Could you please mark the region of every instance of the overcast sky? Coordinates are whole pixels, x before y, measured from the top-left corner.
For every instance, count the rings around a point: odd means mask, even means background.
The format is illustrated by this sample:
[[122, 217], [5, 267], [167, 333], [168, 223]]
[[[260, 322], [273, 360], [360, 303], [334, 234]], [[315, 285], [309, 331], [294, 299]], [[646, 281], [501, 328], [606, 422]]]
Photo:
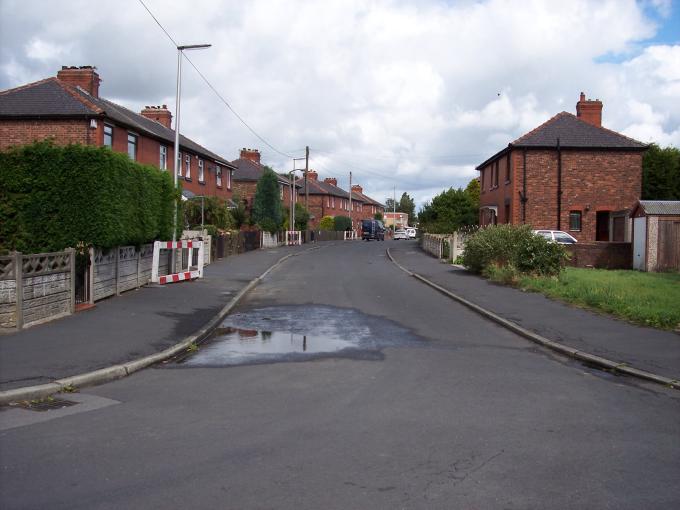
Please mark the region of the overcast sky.
[[[477, 174], [474, 167], [521, 135], [561, 111], [573, 112], [580, 92], [604, 102], [603, 125], [644, 142], [680, 146], [680, 5], [666, 0], [473, 1], [339, 0], [307, 1], [282, 0], [193, 1], [143, 0], [178, 44], [212, 43], [212, 48], [187, 54], [215, 88], [259, 135], [287, 157], [267, 147], [235, 117], [189, 65], [184, 66], [181, 132], [229, 160], [237, 158], [240, 147], [259, 148], [263, 162], [282, 172], [292, 169], [292, 157], [303, 157], [306, 144], [311, 148], [311, 166], [323, 177], [337, 177], [340, 187], [348, 188], [349, 171], [368, 194], [381, 201], [406, 191], [420, 204], [447, 188], [464, 186]], [[102, 79], [100, 95], [138, 111], [145, 105], [167, 104], [174, 113], [177, 57], [173, 45], [138, 0], [109, 2], [70, 0], [0, 0], [0, 91], [55, 75], [62, 65], [95, 65]]]

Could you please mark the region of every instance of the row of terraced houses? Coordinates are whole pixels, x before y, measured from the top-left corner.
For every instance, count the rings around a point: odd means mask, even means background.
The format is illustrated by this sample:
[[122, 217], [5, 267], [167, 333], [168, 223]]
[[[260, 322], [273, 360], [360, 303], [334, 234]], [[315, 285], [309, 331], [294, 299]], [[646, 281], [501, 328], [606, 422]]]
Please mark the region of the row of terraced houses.
[[[15, 88], [0, 92], [0, 150], [49, 138], [60, 144], [77, 143], [87, 145], [106, 146], [117, 152], [127, 153], [131, 159], [169, 171], [176, 169], [186, 198], [197, 196], [216, 196], [233, 203], [234, 196], [244, 201], [247, 208], [251, 208], [257, 183], [264, 172], [260, 151], [253, 149], [242, 149], [238, 159], [232, 161], [209, 150], [185, 136], [180, 135], [180, 149], [175, 157], [174, 148], [175, 132], [172, 128], [172, 114], [166, 105], [147, 106], [138, 113], [99, 96], [101, 78], [93, 66], [69, 67], [63, 66], [56, 76]], [[317, 171], [308, 171], [308, 194], [301, 179], [293, 183], [297, 202], [304, 202], [306, 194], [311, 218], [309, 228], [316, 229], [322, 217], [344, 215], [352, 218], [355, 229], [360, 229], [360, 222], [384, 211], [384, 205], [364, 194], [360, 185], [352, 186], [350, 212], [350, 192], [339, 187], [335, 178], [319, 181]], [[279, 175], [280, 197], [284, 205], [289, 206], [293, 187], [287, 176]]]

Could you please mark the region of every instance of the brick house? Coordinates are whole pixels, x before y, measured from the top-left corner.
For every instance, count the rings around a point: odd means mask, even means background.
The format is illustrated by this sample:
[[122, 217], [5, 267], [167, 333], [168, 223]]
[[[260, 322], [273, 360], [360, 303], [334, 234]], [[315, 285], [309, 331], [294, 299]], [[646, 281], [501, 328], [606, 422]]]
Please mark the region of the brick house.
[[[48, 138], [52, 139], [58, 144], [78, 144], [110, 147], [114, 151], [128, 154], [130, 158], [140, 163], [152, 165], [164, 170], [173, 171], [175, 131], [171, 129], [172, 114], [165, 105], [147, 107], [137, 113], [99, 96], [100, 77], [93, 66], [69, 67], [63, 66], [56, 76], [15, 88], [0, 92], [0, 150], [16, 145], [21, 145]], [[180, 161], [178, 177], [187, 195], [217, 196], [226, 200], [232, 198], [231, 185], [233, 166], [225, 159], [180, 134]]]
[[[343, 189], [337, 186], [337, 178], [327, 178], [322, 181], [318, 181], [318, 173], [313, 170], [308, 170], [309, 203], [308, 207], [310, 214], [309, 229], [318, 229], [321, 218], [328, 216], [334, 217], [339, 216], [351, 216], [353, 224], [355, 228], [360, 216], [363, 212], [364, 200], [356, 193], [352, 193], [352, 214], [350, 215], [349, 193]], [[305, 191], [304, 180], [301, 180], [302, 187], [299, 193], [299, 199], [304, 201]]]
[[407, 213], [399, 212], [388, 212], [390, 211], [384, 213], [384, 222], [386, 226], [393, 226], [397, 229], [402, 229], [407, 227], [409, 222], [409, 217]]
[[479, 165], [481, 191], [480, 202], [480, 225], [502, 223], [531, 225], [536, 229], [566, 230], [580, 241], [630, 241], [630, 221], [626, 218], [640, 196], [642, 177], [642, 157], [647, 145], [602, 127], [602, 102], [598, 100], [587, 100], [582, 92], [574, 115], [567, 112], [561, 112], [533, 130], [520, 137]]
[[352, 190], [353, 196], [357, 195], [359, 199], [363, 201], [358, 216], [358, 221], [369, 219], [374, 219], [375, 215], [379, 213], [385, 216], [385, 206], [363, 193], [363, 188], [359, 185], [352, 185]]
[[[233, 177], [233, 189], [234, 193], [245, 204], [247, 209], [251, 211], [258, 181], [264, 173], [265, 166], [261, 164], [261, 155], [259, 150], [242, 148], [240, 152], [240, 157], [230, 163], [235, 167]], [[279, 191], [283, 207], [290, 207], [291, 191], [291, 183], [289, 179], [278, 174]], [[297, 189], [301, 186], [295, 185]]]

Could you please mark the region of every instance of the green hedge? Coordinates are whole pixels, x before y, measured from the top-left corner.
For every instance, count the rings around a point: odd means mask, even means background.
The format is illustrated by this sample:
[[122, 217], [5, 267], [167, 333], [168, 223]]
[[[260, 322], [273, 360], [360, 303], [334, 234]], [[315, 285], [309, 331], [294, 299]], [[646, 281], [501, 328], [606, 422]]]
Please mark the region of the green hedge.
[[334, 231], [344, 231], [351, 230], [352, 226], [351, 219], [347, 216], [334, 216]]
[[127, 155], [113, 152], [107, 148], [73, 145], [63, 147], [55, 146], [50, 142], [39, 142], [0, 153], [0, 252], [16, 250], [29, 253], [61, 250], [67, 247], [92, 245], [105, 248], [121, 245], [137, 245], [157, 239], [171, 239], [174, 203], [179, 194], [174, 189], [171, 175], [152, 166], [140, 165], [128, 159]]
[[564, 247], [558, 244], [548, 242], [544, 237], [533, 234], [529, 226], [496, 225], [477, 230], [466, 242], [463, 258], [463, 264], [472, 271], [491, 275], [501, 269], [503, 274], [501, 279], [511, 279], [520, 274], [530, 274], [551, 276], [559, 274], [567, 257]]

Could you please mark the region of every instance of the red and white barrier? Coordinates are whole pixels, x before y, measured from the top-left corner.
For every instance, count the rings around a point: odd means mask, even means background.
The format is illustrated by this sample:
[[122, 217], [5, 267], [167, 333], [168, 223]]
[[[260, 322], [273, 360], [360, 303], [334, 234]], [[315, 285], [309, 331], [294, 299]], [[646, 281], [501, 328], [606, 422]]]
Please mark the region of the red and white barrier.
[[[151, 282], [163, 284], [195, 279], [203, 277], [204, 255], [204, 243], [200, 240], [183, 240], [179, 241], [155, 241], [154, 246]], [[184, 271], [161, 276], [159, 274], [160, 249], [167, 250], [188, 249], [187, 266]], [[198, 263], [197, 267], [192, 267], [194, 250], [198, 251], [197, 259]]]
[[285, 243], [287, 246], [298, 245], [302, 245], [302, 236], [301, 231], [285, 231]]

